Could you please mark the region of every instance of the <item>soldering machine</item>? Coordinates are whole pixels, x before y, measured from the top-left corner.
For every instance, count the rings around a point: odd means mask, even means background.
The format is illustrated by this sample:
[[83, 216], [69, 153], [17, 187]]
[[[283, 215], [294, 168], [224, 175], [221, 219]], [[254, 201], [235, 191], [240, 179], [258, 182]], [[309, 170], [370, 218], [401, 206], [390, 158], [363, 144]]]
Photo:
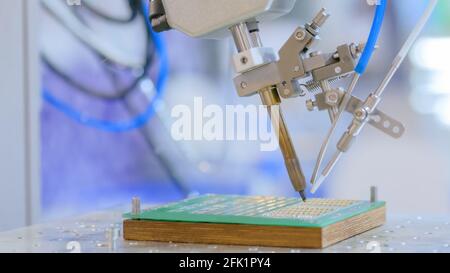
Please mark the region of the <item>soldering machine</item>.
[[[297, 0], [151, 0], [150, 5], [150, 18], [154, 30], [159, 32], [174, 29], [193, 37], [210, 38], [222, 38], [231, 34], [237, 49], [232, 61], [237, 75], [234, 79], [235, 88], [240, 96], [244, 97], [258, 94], [268, 110], [274, 126], [278, 131], [280, 147], [290, 179], [295, 190], [305, 200], [306, 180], [281, 112], [276, 116], [272, 114], [271, 109], [280, 105], [282, 99], [310, 96], [315, 98], [306, 101], [306, 107], [311, 111], [316, 110], [328, 112], [332, 125], [320, 152], [311, 180], [313, 193], [321, 185], [342, 154], [350, 149], [350, 145], [367, 123], [394, 138], [400, 138], [406, 129], [401, 123], [378, 109], [382, 94], [429, 18], [438, 0], [432, 0], [402, 49], [395, 59], [389, 72], [376, 92], [371, 93], [364, 101], [352, 95], [352, 91], [369, 63], [380, 33], [388, 0], [368, 0], [367, 3], [375, 7], [375, 14], [371, 31], [367, 43], [353, 43], [338, 45], [334, 52], [324, 53], [310, 50], [318, 40], [321, 28], [325, 26], [327, 20], [330, 16], [325, 9], [320, 10], [311, 22], [294, 30], [292, 34], [278, 52], [263, 45], [259, 32], [259, 22], [266, 20], [270, 20], [291, 12]], [[344, 111], [354, 116], [348, 129], [337, 144], [338, 151], [319, 177], [318, 173], [331, 138]], [[333, 87], [335, 82], [352, 76], [351, 85], [346, 89]]]

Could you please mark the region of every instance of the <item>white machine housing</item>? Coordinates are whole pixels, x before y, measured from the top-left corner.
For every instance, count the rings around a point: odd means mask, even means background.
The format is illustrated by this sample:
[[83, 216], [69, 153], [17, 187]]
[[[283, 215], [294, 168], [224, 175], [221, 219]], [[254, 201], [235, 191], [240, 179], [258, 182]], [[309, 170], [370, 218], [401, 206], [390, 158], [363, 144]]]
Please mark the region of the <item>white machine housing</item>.
[[225, 37], [230, 34], [227, 32], [228, 28], [234, 25], [254, 18], [260, 21], [271, 20], [291, 12], [297, 0], [162, 0], [165, 11], [168, 24], [173, 28], [178, 30], [192, 37], [217, 38]]

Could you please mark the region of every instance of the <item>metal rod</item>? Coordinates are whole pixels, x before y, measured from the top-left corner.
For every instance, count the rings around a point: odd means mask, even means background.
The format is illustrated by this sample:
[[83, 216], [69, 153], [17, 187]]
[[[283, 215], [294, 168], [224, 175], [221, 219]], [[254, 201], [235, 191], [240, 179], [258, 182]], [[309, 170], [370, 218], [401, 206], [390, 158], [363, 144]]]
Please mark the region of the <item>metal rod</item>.
[[[271, 119], [274, 128], [278, 129], [278, 135], [280, 147], [284, 158], [286, 168], [290, 179], [295, 191], [299, 192], [303, 200], [305, 200], [306, 179], [302, 170], [295, 150], [293, 145], [285, 122], [280, 108], [278, 117], [272, 116], [272, 107], [279, 105], [281, 101], [276, 87], [272, 86], [267, 87], [258, 91], [264, 105], [268, 106], [269, 115]], [[242, 52], [250, 49], [253, 47], [258, 47], [262, 46], [258, 31], [253, 31], [250, 35], [247, 23], [241, 23], [230, 28], [238, 52]]]
[[[268, 106], [268, 111], [274, 128], [278, 131], [279, 145], [283, 155], [287, 171], [294, 189], [301, 194], [305, 190], [306, 186], [306, 180], [302, 170], [294, 147], [291, 140], [281, 109], [278, 111], [272, 111], [272, 107], [276, 106], [279, 107], [280, 99], [276, 87], [269, 87], [260, 91], [260, 94], [263, 104]], [[278, 116], [274, 116], [273, 113], [278, 113]]]
[[[325, 95], [332, 89], [331, 86], [330, 82], [327, 80], [323, 80], [325, 81], [321, 81], [319, 84], [322, 90]], [[333, 123], [338, 113], [338, 107], [336, 106], [334, 106], [328, 109], [328, 113], [330, 118], [331, 123]]]
[[232, 34], [236, 47], [239, 53], [248, 50], [252, 48], [252, 39], [251, 39], [247, 24], [245, 23], [241, 23], [231, 27], [230, 30]]
[[411, 49], [414, 43], [418, 38], [420, 34], [429, 20], [439, 0], [430, 0], [428, 5], [426, 9], [416, 25], [394, 60], [388, 73], [374, 94], [380, 98], [395, 74], [401, 65]]
[[356, 72], [349, 87], [347, 92], [346, 92], [342, 102], [340, 103], [339, 111], [335, 117], [334, 121], [331, 127], [328, 132], [325, 140], [322, 144], [314, 169], [313, 174], [311, 180], [311, 184], [315, 183], [321, 166], [325, 155], [328, 149], [329, 144], [336, 130], [338, 123], [348, 104], [352, 96], [352, 94], [359, 80], [360, 75]]

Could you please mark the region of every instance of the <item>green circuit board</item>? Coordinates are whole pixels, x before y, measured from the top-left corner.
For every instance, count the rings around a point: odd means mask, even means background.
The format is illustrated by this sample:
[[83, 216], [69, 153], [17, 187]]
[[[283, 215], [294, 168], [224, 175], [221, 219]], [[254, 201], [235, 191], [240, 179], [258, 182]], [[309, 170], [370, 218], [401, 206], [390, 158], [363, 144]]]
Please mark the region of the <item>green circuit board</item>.
[[277, 226], [310, 227], [324, 227], [375, 209], [384, 206], [385, 202], [376, 202], [348, 200], [320, 199], [309, 199], [305, 202], [298, 198], [255, 196], [213, 195], [206, 195], [184, 200], [179, 202], [145, 210], [138, 214], [127, 213], [123, 216], [127, 219], [157, 221], [193, 222], [200, 223], [218, 223], [264, 225]]

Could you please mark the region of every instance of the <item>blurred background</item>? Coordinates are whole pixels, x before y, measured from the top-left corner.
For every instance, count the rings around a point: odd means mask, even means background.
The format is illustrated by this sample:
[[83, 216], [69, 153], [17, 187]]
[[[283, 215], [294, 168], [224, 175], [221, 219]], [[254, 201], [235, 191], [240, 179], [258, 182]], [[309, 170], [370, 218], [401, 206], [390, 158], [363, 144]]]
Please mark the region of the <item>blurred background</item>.
[[[0, 183], [0, 213], [7, 216], [0, 220], [1, 229], [103, 209], [129, 203], [133, 196], [140, 196], [145, 203], [164, 203], [203, 193], [294, 196], [280, 152], [261, 152], [258, 142], [173, 141], [170, 132], [173, 121], [170, 110], [178, 104], [192, 105], [195, 97], [202, 97], [205, 105], [260, 104], [259, 97], [239, 98], [232, 84], [233, 72], [230, 60], [235, 50], [231, 40], [209, 40], [193, 39], [175, 31], [155, 35], [149, 28], [145, 10], [139, 1], [115, 0], [102, 1], [81, 0], [81, 5], [68, 5], [78, 1], [52, 0], [61, 4], [54, 12], [40, 4], [30, 13], [30, 0], [14, 1], [1, 2], [1, 33], [12, 42], [0, 45], [2, 60], [11, 60], [1, 65], [2, 81], [22, 81], [12, 76], [26, 70], [24, 81], [33, 73], [35, 80], [20, 87], [40, 93], [29, 93], [18, 102], [18, 107], [24, 107], [23, 126], [38, 132], [31, 122], [37, 114], [40, 130], [37, 136], [26, 132], [26, 137], [21, 139], [5, 130], [5, 142], [2, 146], [2, 172], [6, 176]], [[389, 214], [440, 215], [450, 213], [450, 68], [450, 1], [441, 1], [432, 20], [386, 93], [381, 108], [405, 124], [407, 131], [402, 139], [394, 140], [367, 126], [349, 154], [344, 157], [329, 180], [323, 186], [317, 197], [368, 199], [371, 185], [378, 186], [380, 199], [387, 201]], [[292, 14], [273, 21], [261, 23], [261, 34], [264, 44], [278, 49], [297, 27], [310, 21], [321, 7], [326, 7], [332, 16], [321, 32], [321, 40], [314, 49], [331, 53], [339, 44], [365, 41], [373, 18], [373, 9], [363, 0], [299, 0]], [[380, 83], [394, 57], [426, 5], [427, 0], [389, 0], [389, 7], [379, 46], [367, 72], [358, 85], [356, 95], [364, 98]], [[282, 105], [291, 134], [306, 175], [310, 177], [321, 144], [330, 125], [327, 112], [307, 112], [304, 98], [285, 100]], [[14, 161], [10, 149], [21, 146], [20, 140], [30, 144], [30, 135], [38, 139], [29, 152], [20, 150], [22, 156]], [[23, 185], [7, 173], [21, 163], [28, 172], [33, 165], [40, 167], [21, 178]], [[40, 28], [30, 33], [37, 44], [30, 44], [29, 36], [16, 37], [21, 45], [26, 44], [26, 52], [19, 48], [11, 36], [17, 23], [21, 25], [16, 29], [30, 36], [29, 28]], [[1, 87], [2, 104], [8, 110], [15, 95], [4, 82]], [[5, 112], [1, 120], [6, 127], [17, 125], [12, 112]], [[21, 62], [24, 66], [13, 70], [14, 56], [7, 49], [21, 51]], [[36, 48], [39, 60], [34, 67], [27, 63], [30, 48]], [[35, 113], [26, 108], [30, 101], [36, 101]], [[35, 146], [39, 146], [38, 156], [30, 161], [26, 155], [37, 153]], [[93, 47], [90, 41], [95, 41], [100, 48]], [[341, 131], [346, 128], [347, 122], [342, 122]], [[339, 85], [346, 87], [348, 83], [344, 80]]]

